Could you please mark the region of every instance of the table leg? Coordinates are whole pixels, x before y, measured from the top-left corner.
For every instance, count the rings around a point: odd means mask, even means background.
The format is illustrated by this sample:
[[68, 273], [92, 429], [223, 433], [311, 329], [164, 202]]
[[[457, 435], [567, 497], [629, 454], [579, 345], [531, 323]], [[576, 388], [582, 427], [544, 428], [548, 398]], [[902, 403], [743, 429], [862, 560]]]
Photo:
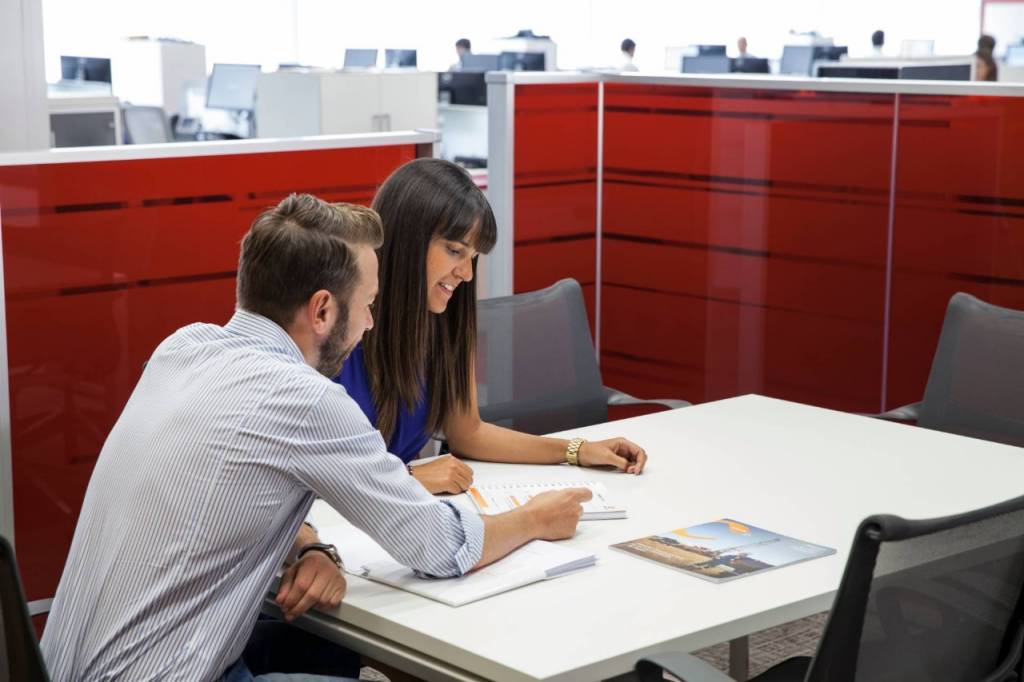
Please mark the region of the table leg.
[[749, 637], [745, 636], [734, 639], [729, 641], [729, 675], [738, 682], [745, 682], [749, 676]]

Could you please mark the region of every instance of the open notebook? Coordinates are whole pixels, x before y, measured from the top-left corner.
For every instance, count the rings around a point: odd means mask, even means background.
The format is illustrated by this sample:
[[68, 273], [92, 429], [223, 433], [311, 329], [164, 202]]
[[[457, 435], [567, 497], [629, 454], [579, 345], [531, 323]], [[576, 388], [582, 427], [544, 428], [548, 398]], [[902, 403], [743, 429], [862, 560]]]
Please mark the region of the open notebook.
[[409, 568], [392, 559], [390, 555], [367, 535], [350, 526], [321, 528], [319, 533], [325, 541], [336, 545], [343, 560], [346, 572], [376, 581], [456, 607], [542, 580], [563, 576], [569, 573], [596, 564], [596, 556], [553, 543], [539, 540], [532, 541], [498, 561], [461, 577], [440, 579], [420, 578]]
[[626, 508], [612, 502], [604, 485], [598, 482], [576, 481], [568, 482], [553, 482], [493, 483], [471, 486], [466, 494], [481, 514], [497, 514], [509, 511], [524, 504], [531, 498], [543, 492], [580, 487], [589, 489], [594, 497], [582, 505], [583, 509], [581, 520], [626, 519]]

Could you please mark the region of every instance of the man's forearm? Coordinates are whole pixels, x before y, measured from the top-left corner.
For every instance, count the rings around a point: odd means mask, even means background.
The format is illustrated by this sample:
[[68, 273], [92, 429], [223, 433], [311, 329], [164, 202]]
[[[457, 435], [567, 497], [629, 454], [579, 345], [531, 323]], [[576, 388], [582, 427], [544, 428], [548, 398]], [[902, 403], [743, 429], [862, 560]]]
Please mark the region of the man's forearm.
[[476, 569], [487, 565], [503, 557], [523, 545], [539, 536], [539, 526], [534, 517], [532, 511], [523, 506], [512, 511], [497, 515], [481, 517], [484, 523], [484, 540], [481, 560], [472, 568]]

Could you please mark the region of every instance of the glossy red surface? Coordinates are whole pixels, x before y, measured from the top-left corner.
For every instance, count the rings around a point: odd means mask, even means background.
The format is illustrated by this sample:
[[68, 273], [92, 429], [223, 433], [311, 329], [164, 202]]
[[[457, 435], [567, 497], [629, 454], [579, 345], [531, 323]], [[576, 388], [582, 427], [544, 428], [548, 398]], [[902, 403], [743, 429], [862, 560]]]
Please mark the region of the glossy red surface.
[[233, 312], [238, 243], [255, 215], [290, 192], [309, 192], [328, 200], [368, 203], [380, 182], [397, 166], [417, 155], [413, 145], [387, 147], [48, 165], [0, 167], [0, 223], [2, 227], [11, 405], [15, 526], [19, 565], [29, 601], [52, 596], [61, 573], [88, 478], [106, 436], [135, 385], [147, 357], [163, 338], [180, 326], [197, 321], [224, 323]]
[[514, 214], [515, 245], [514, 290], [520, 292], [543, 288], [564, 277], [573, 277], [582, 284], [592, 326], [594, 319], [594, 286], [596, 274], [596, 193], [598, 84], [577, 84], [515, 85]]
[[947, 304], [954, 292], [963, 291], [998, 305], [1024, 310], [1024, 98], [991, 97], [906, 96], [900, 98], [897, 175], [893, 243], [893, 269], [888, 396], [890, 407], [921, 400]]
[[602, 295], [602, 370], [606, 384], [646, 397], [678, 397], [700, 402], [751, 392], [842, 409], [872, 411], [880, 408], [889, 188], [894, 111], [893, 95], [699, 88], [609, 83], [605, 84]]

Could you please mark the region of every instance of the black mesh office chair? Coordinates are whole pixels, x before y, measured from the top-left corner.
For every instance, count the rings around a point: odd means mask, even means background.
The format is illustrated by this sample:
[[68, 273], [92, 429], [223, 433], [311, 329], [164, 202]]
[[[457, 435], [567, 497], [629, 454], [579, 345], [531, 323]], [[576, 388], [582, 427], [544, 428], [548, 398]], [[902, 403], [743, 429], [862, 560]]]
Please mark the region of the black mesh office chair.
[[608, 405], [654, 404], [669, 408], [689, 406], [686, 401], [666, 399], [642, 400], [603, 386], [590, 332], [580, 285], [574, 279], [563, 279], [545, 289], [511, 296], [481, 300], [478, 305], [477, 386], [481, 417], [486, 421], [534, 434], [548, 433], [608, 421]]
[[[1024, 625], [1021, 596], [1024, 583], [1024, 496], [993, 506], [950, 517], [914, 521], [890, 515], [871, 516], [861, 523], [821, 640], [813, 658], [793, 658], [755, 678], [756, 682], [1000, 682], [1018, 680], [1021, 652], [1024, 647]], [[725, 682], [731, 678], [689, 654], [669, 653], [644, 658], [635, 666], [641, 682], [660, 680], [666, 670], [685, 682]]]
[[126, 105], [122, 107], [126, 144], [147, 144], [172, 142], [174, 138], [166, 115], [162, 107], [152, 106], [144, 106]]
[[922, 402], [895, 409], [878, 416], [890, 419], [914, 421], [921, 427], [1024, 447], [1024, 312], [996, 306], [964, 293], [957, 293], [950, 300]]
[[19, 577], [12, 547], [4, 537], [0, 536], [0, 680], [8, 680], [20, 682], [49, 682], [49, 677], [35, 637]]

